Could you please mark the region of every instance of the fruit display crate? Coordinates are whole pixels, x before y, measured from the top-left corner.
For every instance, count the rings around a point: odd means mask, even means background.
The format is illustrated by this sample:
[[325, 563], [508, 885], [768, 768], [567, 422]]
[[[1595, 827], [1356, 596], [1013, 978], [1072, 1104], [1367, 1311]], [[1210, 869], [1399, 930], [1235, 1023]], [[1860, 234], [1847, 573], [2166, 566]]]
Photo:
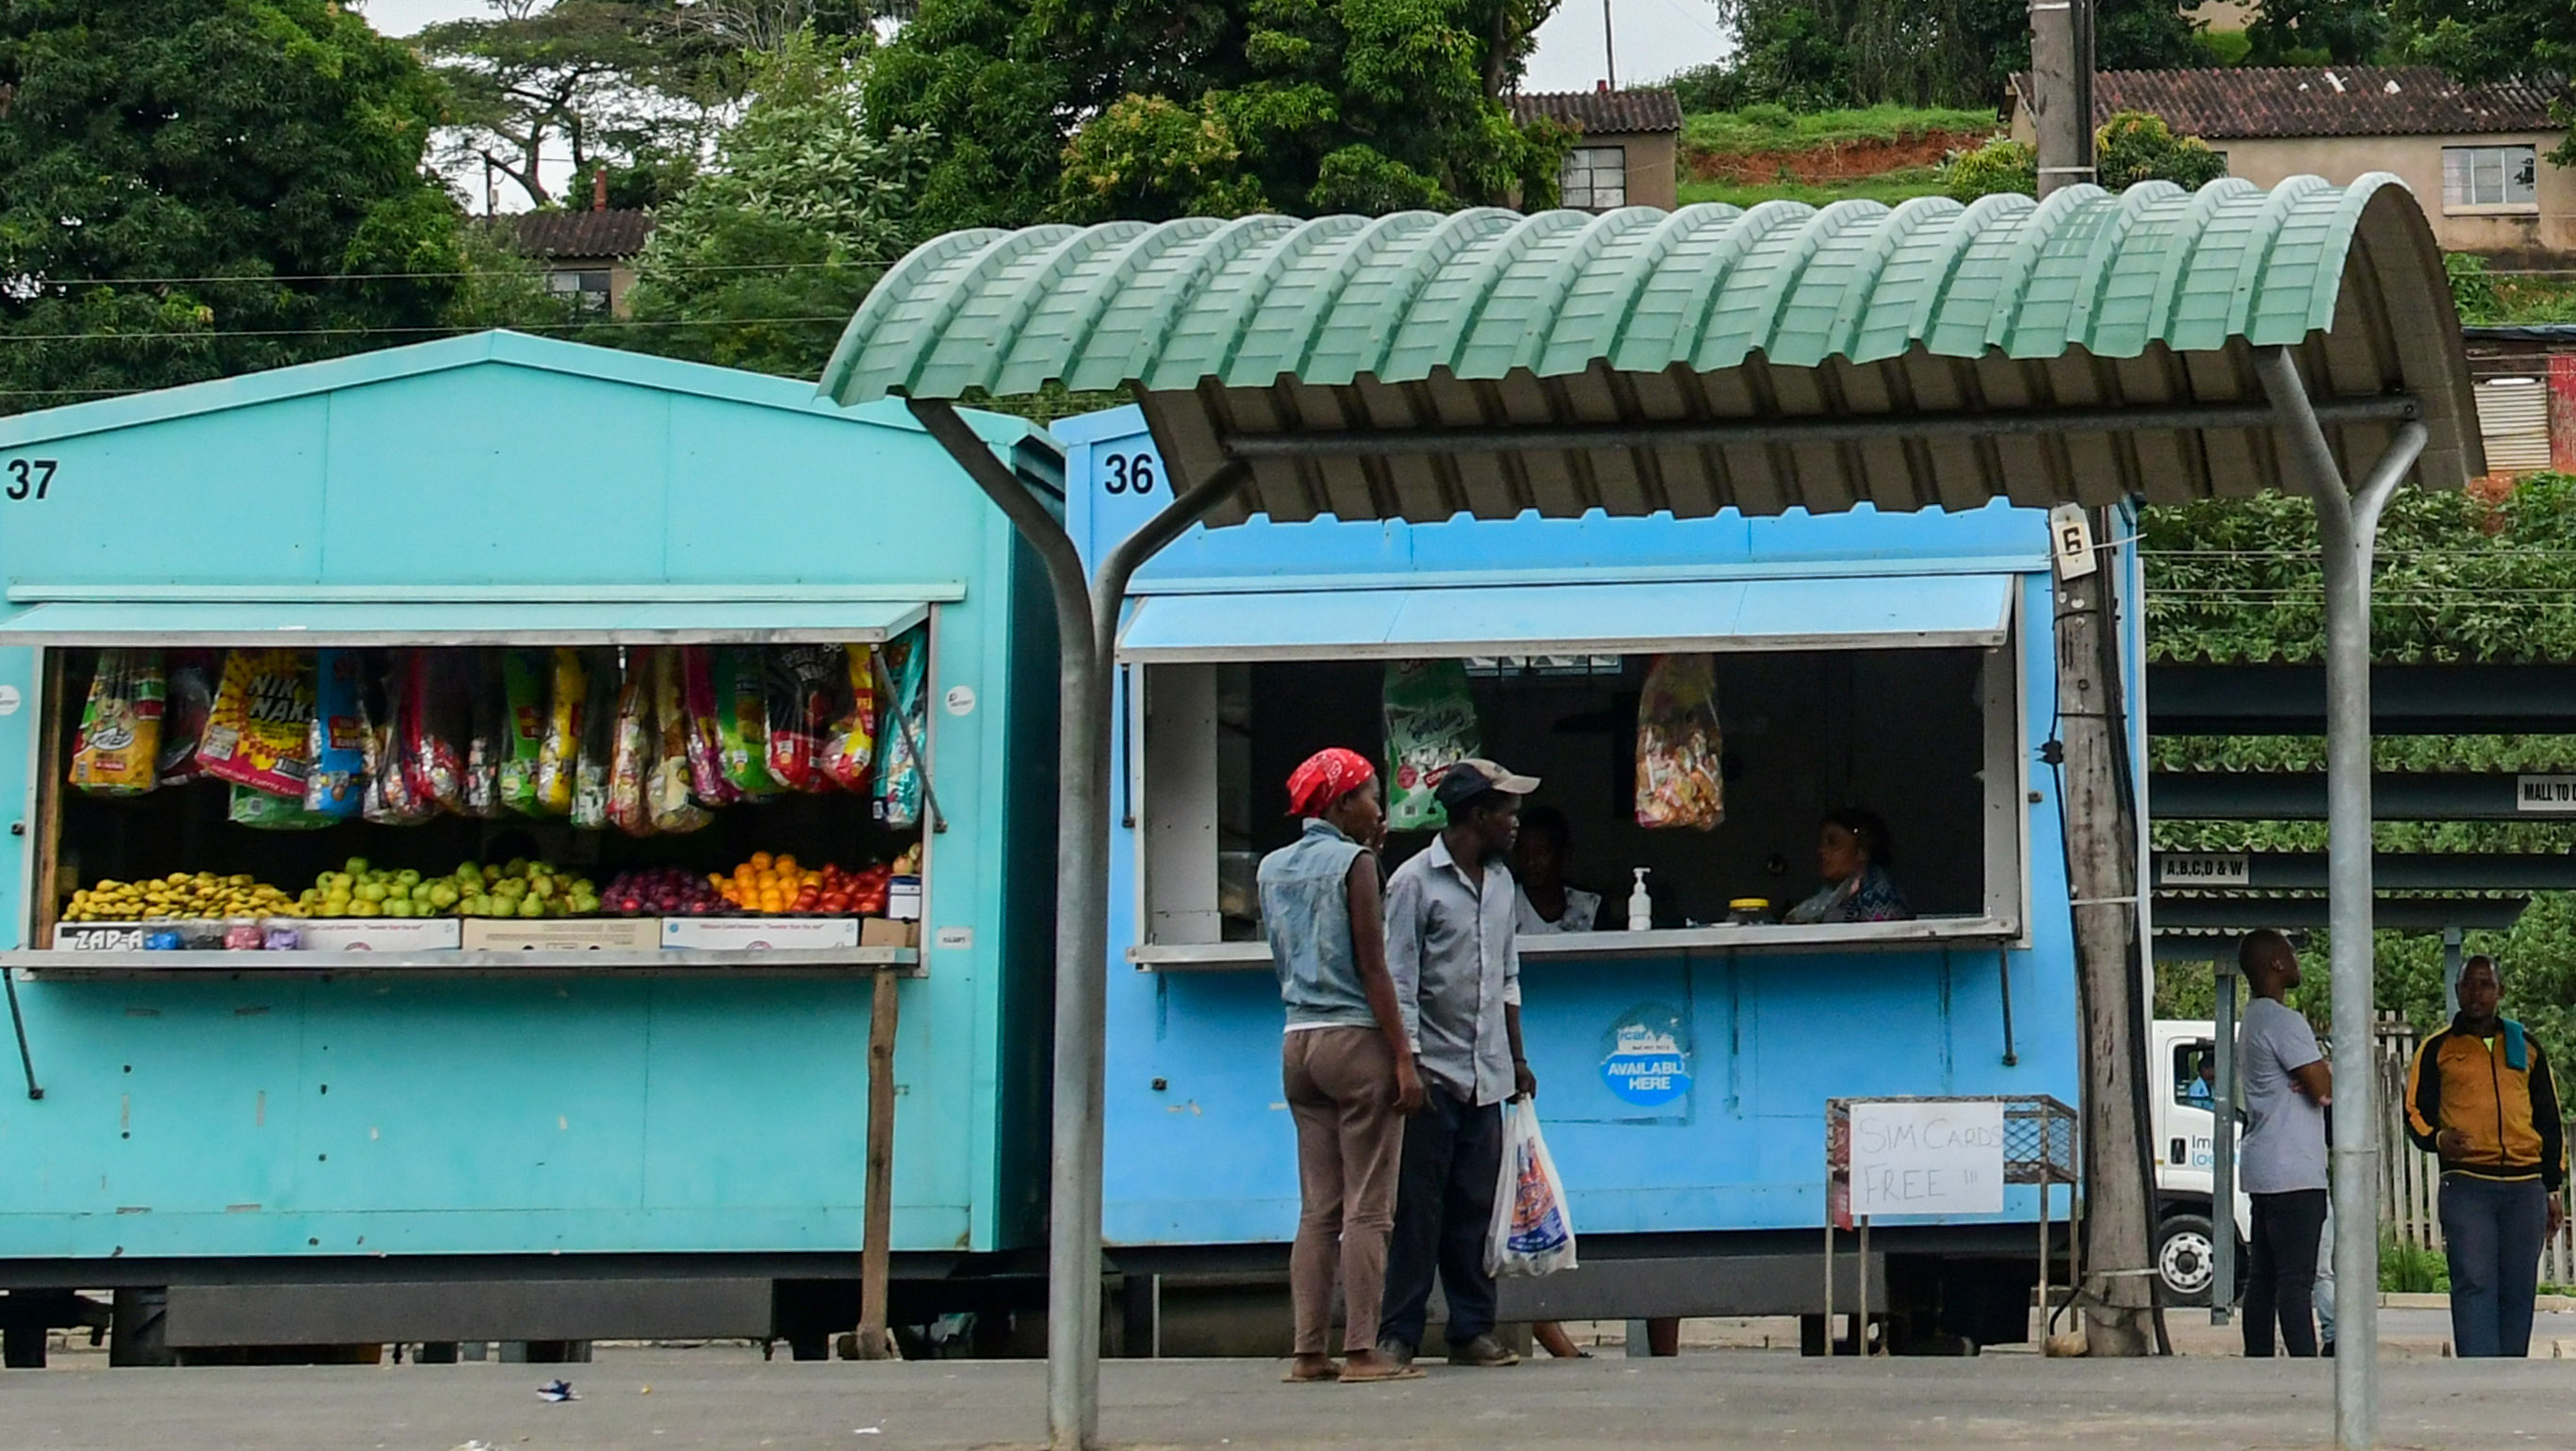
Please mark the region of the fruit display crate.
[[287, 951], [160, 950], [156, 951], [0, 951], [0, 967], [23, 980], [271, 978], [282, 977], [524, 978], [569, 977], [691, 977], [784, 978], [865, 976], [890, 970], [904, 976], [923, 976], [922, 951], [909, 947], [862, 947], [825, 951], [767, 950], [702, 951], [661, 948], [638, 951], [587, 950]]

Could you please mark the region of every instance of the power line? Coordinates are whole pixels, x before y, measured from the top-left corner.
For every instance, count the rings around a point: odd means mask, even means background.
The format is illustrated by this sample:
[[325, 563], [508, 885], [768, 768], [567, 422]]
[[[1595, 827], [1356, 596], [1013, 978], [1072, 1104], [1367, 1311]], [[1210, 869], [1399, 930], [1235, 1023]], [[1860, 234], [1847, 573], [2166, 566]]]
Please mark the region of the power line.
[[[253, 284], [295, 282], [376, 281], [515, 276], [527, 275], [527, 269], [451, 269], [360, 273], [301, 274], [212, 274], [192, 276], [134, 277], [44, 278], [26, 275], [26, 284], [39, 287], [156, 286], [223, 283]], [[898, 259], [848, 259], [840, 261], [721, 264], [674, 264], [656, 268], [661, 272], [783, 271], [840, 268], [892, 267]], [[532, 258], [531, 269], [540, 273], [548, 270]]]

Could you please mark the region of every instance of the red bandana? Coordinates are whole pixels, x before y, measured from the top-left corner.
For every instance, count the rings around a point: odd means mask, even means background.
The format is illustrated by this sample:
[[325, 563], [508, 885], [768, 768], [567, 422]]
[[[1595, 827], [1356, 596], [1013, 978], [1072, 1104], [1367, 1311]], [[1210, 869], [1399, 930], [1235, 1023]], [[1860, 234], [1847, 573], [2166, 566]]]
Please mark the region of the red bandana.
[[1324, 749], [1307, 759], [1288, 777], [1287, 790], [1291, 815], [1303, 817], [1320, 816], [1324, 810], [1372, 780], [1376, 773], [1370, 761], [1356, 752], [1339, 747]]

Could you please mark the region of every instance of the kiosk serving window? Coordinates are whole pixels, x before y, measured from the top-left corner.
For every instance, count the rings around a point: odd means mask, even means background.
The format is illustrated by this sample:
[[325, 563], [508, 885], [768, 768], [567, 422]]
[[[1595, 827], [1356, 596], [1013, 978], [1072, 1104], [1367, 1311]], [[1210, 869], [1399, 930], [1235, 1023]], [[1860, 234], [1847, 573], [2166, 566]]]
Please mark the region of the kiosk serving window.
[[120, 605], [65, 603], [27, 612], [9, 628], [46, 646], [32, 942], [41, 954], [111, 954], [177, 966], [200, 952], [261, 949], [268, 965], [441, 960], [439, 954], [574, 952], [604, 968], [806, 947], [849, 961], [915, 950], [927, 829], [938, 808], [928, 772], [929, 614], [926, 605], [771, 606], [758, 629], [739, 629], [732, 606], [703, 605], [682, 625], [669, 606], [511, 607], [482, 622], [473, 608], [370, 605], [246, 638], [220, 609], [119, 615]]
[[[1572, 952], [2018, 936], [2023, 913], [2020, 659], [2012, 628], [2009, 579], [1903, 580], [1932, 588], [1911, 600], [1891, 596], [1878, 580], [1771, 581], [1772, 590], [1735, 585], [1563, 587], [1172, 597], [1145, 601], [1121, 642], [1131, 683], [1143, 849], [1141, 966], [1255, 959], [1262, 930], [1253, 876], [1260, 856], [1293, 838], [1280, 784], [1307, 753], [1338, 744], [1387, 760], [1386, 694], [1391, 661], [1456, 660], [1439, 674], [1471, 699], [1477, 751], [1544, 782], [1528, 805], [1563, 817], [1569, 884], [1602, 897], [1596, 932], [1525, 940], [1525, 951]], [[1709, 829], [1640, 826], [1636, 810], [1640, 704], [1658, 656], [1704, 654], [1715, 686], [1725, 816]], [[1820, 888], [1817, 838], [1827, 812], [1856, 806], [1885, 822], [1888, 873], [1912, 909], [1909, 920], [1798, 926], [1782, 919]], [[1648, 868], [1655, 929], [1644, 937], [1621, 930], [1636, 867]], [[1421, 624], [1476, 615], [1503, 628], [1433, 640]], [[1387, 848], [1396, 861], [1428, 844], [1428, 831], [1395, 832]]]

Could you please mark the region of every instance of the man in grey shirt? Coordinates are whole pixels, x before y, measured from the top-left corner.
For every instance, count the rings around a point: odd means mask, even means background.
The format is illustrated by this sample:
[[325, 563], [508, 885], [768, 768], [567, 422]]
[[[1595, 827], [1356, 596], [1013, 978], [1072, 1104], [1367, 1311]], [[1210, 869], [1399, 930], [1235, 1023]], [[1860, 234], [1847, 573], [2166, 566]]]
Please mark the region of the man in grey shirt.
[[2295, 953], [2284, 935], [2268, 930], [2249, 934], [2240, 948], [2240, 967], [2252, 994], [2240, 1024], [2238, 1053], [2248, 1125], [2238, 1150], [2239, 1180], [2252, 1204], [2249, 1277], [2242, 1314], [2244, 1354], [2251, 1359], [2273, 1356], [2276, 1321], [2281, 1345], [2291, 1357], [2315, 1357], [2319, 1352], [2311, 1301], [2328, 1198], [2328, 1161], [2324, 1112], [2331, 1099], [2331, 1075], [2310, 1025], [2285, 999], [2303, 980]]
[[1403, 864], [1390, 879], [1386, 905], [1387, 962], [1426, 1093], [1425, 1110], [1406, 1121], [1394, 1229], [1386, 1271], [1380, 1350], [1398, 1363], [1409, 1363], [1422, 1340], [1435, 1272], [1447, 1295], [1449, 1360], [1454, 1365], [1508, 1366], [1519, 1358], [1492, 1337], [1498, 1291], [1483, 1261], [1502, 1163], [1502, 1103], [1536, 1088], [1521, 1047], [1516, 919], [1519, 895], [1505, 859], [1517, 835], [1519, 801], [1539, 784], [1484, 759], [1451, 765], [1435, 789], [1449, 823], [1431, 845]]

